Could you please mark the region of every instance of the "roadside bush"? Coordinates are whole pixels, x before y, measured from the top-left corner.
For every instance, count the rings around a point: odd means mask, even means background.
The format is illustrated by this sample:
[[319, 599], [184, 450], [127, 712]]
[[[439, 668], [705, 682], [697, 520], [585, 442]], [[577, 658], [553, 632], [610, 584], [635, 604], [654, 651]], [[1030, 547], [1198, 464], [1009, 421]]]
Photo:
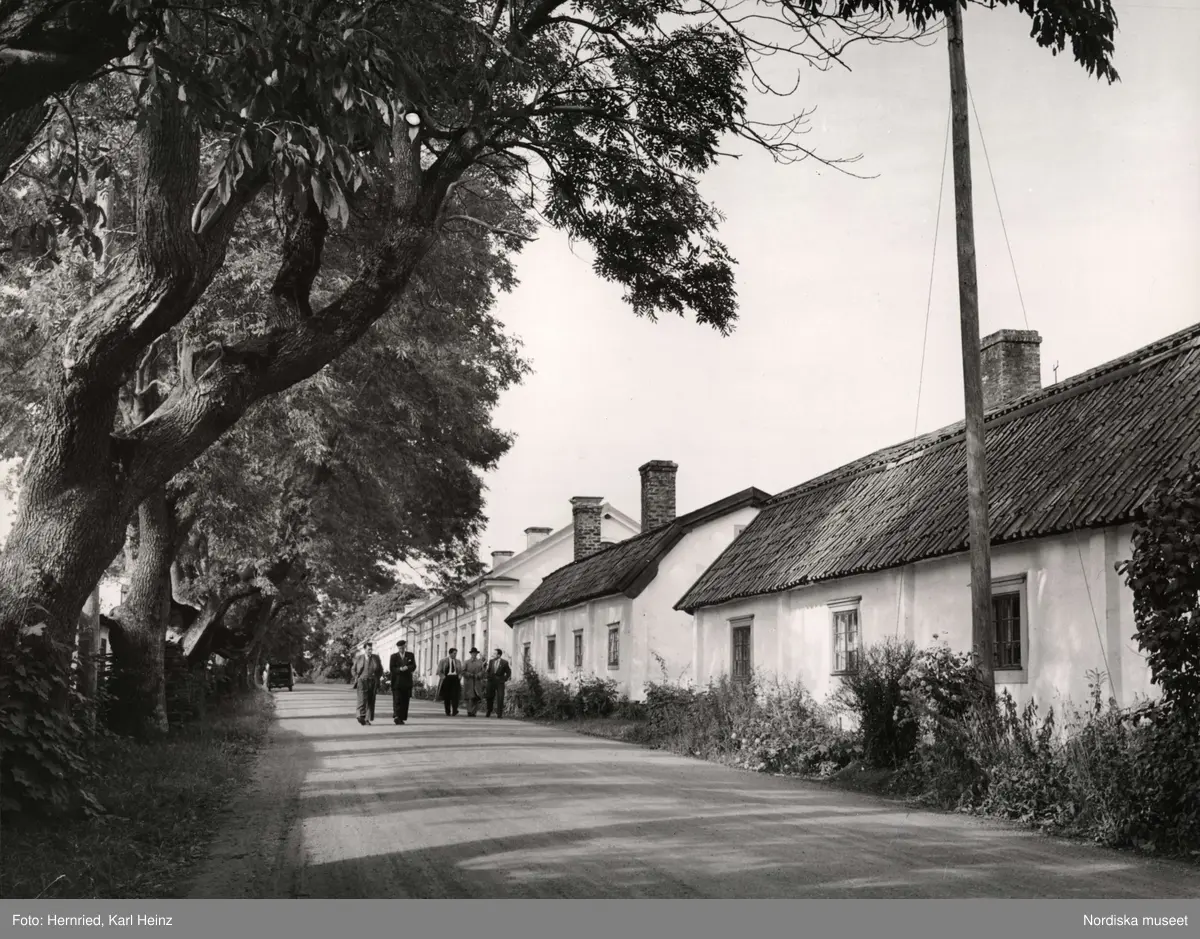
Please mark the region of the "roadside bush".
[[646, 721], [648, 717], [647, 707], [645, 702], [630, 700], [627, 695], [621, 695], [614, 704], [613, 716], [619, 719], [639, 721]]
[[602, 679], [596, 676], [580, 677], [571, 682], [546, 679], [530, 666], [525, 666], [520, 680], [508, 689], [508, 698], [517, 712], [529, 719], [560, 721], [576, 719], [611, 717], [616, 713], [618, 706], [617, 684], [609, 679]]
[[830, 709], [817, 704], [799, 683], [730, 680], [724, 675], [702, 690], [663, 683], [648, 683], [645, 707], [647, 719], [643, 738], [649, 745], [696, 757], [716, 760], [758, 772], [813, 775], [828, 775], [846, 765], [860, 753], [853, 734], [837, 729]]
[[541, 677], [529, 663], [523, 663], [521, 680], [508, 689], [508, 696], [514, 710], [518, 711], [522, 716], [529, 718], [536, 718], [542, 714], [545, 707], [546, 699]]
[[1183, 709], [1150, 702], [1128, 713], [1127, 723], [1131, 727], [1130, 768], [1133, 785], [1120, 790], [1127, 798], [1126, 824], [1118, 831], [1121, 836], [1115, 843], [1128, 842], [1149, 852], [1200, 857], [1200, 728]]
[[913, 752], [902, 768], [902, 783], [928, 800], [946, 806], [977, 805], [987, 788], [986, 772], [975, 757], [980, 748], [979, 741], [996, 731], [989, 724], [993, 708], [983, 707], [989, 696], [974, 654], [955, 652], [944, 643], [918, 651], [908, 672], [900, 681], [901, 694], [917, 726], [917, 741]]
[[1131, 560], [1116, 565], [1134, 594], [1134, 611], [1137, 630], [1134, 637], [1148, 661], [1154, 683], [1163, 689], [1164, 701], [1200, 726], [1200, 463], [1192, 462], [1178, 480], [1167, 479], [1161, 482], [1143, 508], [1143, 517], [1134, 525]]
[[0, 653], [0, 731], [0, 811], [3, 815], [44, 816], [99, 813], [103, 810], [93, 794], [95, 779], [89, 763], [91, 744], [81, 718], [87, 704], [79, 694], [65, 668], [73, 650], [37, 629], [25, 630], [5, 638]]
[[616, 711], [618, 702], [618, 693], [616, 681], [605, 679], [593, 675], [579, 680], [575, 693], [575, 715], [582, 718], [610, 717]]
[[777, 682], [769, 685], [761, 684], [757, 695], [755, 712], [743, 720], [734, 732], [736, 752], [732, 763], [743, 768], [766, 773], [828, 776], [847, 765], [863, 753], [854, 733], [839, 729], [832, 708], [817, 703], [799, 683]]
[[873, 767], [894, 768], [904, 762], [916, 747], [919, 727], [904, 693], [905, 682], [913, 667], [917, 654], [914, 642], [888, 637], [885, 641], [866, 650], [857, 671], [840, 678], [840, 686], [833, 696], [834, 705], [857, 716], [864, 762]]

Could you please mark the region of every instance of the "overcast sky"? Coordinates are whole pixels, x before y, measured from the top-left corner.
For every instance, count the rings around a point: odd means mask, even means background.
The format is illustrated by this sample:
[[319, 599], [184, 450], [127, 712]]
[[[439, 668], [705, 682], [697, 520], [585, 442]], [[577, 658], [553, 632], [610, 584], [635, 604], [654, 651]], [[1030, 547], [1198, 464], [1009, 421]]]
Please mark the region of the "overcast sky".
[[[523, 341], [536, 372], [503, 398], [496, 420], [518, 438], [489, 479], [488, 523], [482, 551], [521, 549], [525, 526], [567, 524], [571, 495], [601, 495], [636, 518], [640, 511], [637, 467], [651, 458], [678, 462], [678, 510], [683, 513], [751, 485], [777, 492], [913, 433], [949, 94], [947, 52], [942, 35], [933, 47], [854, 47], [846, 70], [807, 73], [792, 104], [817, 107], [805, 144], [827, 156], [864, 156], [852, 169], [874, 180], [850, 179], [812, 162], [783, 166], [749, 151], [706, 176], [704, 190], [728, 216], [721, 234], [739, 263], [740, 324], [730, 338], [676, 317], [653, 324], [632, 316], [616, 288], [593, 275], [586, 255], [552, 232], [525, 250], [519, 265], [520, 287], [501, 301], [500, 317]], [[975, 120], [972, 139], [982, 332], [1025, 327], [1040, 331], [1044, 383], [1071, 376], [1200, 320], [1200, 58], [1200, 2], [1193, 0], [1116, 1], [1121, 21], [1115, 60], [1123, 81], [1113, 87], [1091, 78], [1068, 55], [1055, 57], [1028, 38], [1027, 20], [1012, 11], [969, 10], [965, 26], [968, 73], [1028, 315], [1026, 325]], [[947, 166], [918, 430], [926, 431], [960, 419], [963, 414], [951, 168]]]
[[[751, 485], [776, 492], [913, 433], [949, 95], [944, 36], [932, 46], [855, 47], [846, 70], [807, 73], [791, 106], [818, 106], [804, 143], [826, 156], [864, 156], [852, 169], [873, 179], [851, 179], [811, 162], [781, 167], [751, 150], [708, 175], [703, 189], [728, 216], [721, 234], [738, 261], [741, 322], [730, 338], [676, 317], [655, 324], [633, 317], [615, 288], [593, 275], [587, 256], [551, 231], [526, 249], [519, 263], [520, 287], [501, 301], [499, 316], [522, 341], [536, 371], [502, 399], [496, 422], [517, 435], [515, 446], [488, 478], [488, 524], [481, 551], [521, 549], [527, 526], [567, 524], [571, 495], [602, 495], [635, 518], [639, 513], [638, 466], [652, 458], [678, 462], [678, 510], [683, 513]], [[972, 125], [982, 331], [1028, 327], [1042, 333], [1043, 382], [1073, 375], [1200, 320], [1200, 57], [1200, 1], [1117, 0], [1121, 23], [1115, 60], [1123, 81], [1111, 87], [1091, 78], [1067, 56], [1054, 57], [1028, 39], [1027, 20], [1013, 11], [970, 9], [965, 27], [968, 70], [1029, 320], [1022, 311], [980, 138]], [[962, 407], [951, 169], [947, 165], [918, 431], [960, 420]], [[9, 527], [0, 508], [0, 537]]]

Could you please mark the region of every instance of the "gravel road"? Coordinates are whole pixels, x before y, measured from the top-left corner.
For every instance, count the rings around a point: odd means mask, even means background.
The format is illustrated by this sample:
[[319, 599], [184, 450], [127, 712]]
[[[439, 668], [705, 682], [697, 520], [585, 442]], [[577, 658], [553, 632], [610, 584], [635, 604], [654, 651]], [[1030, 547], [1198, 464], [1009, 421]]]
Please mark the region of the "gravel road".
[[1117, 898], [1200, 897], [1200, 870], [1067, 843], [964, 817], [911, 810], [900, 804], [787, 779], [766, 777], [520, 721], [444, 716], [440, 705], [413, 700], [410, 722], [401, 728], [390, 720], [390, 701], [380, 697], [376, 723], [367, 728], [354, 721], [354, 693], [344, 686], [299, 685], [278, 695], [278, 717], [249, 789], [231, 805], [188, 895], [207, 898], [716, 897], [1052, 897]]

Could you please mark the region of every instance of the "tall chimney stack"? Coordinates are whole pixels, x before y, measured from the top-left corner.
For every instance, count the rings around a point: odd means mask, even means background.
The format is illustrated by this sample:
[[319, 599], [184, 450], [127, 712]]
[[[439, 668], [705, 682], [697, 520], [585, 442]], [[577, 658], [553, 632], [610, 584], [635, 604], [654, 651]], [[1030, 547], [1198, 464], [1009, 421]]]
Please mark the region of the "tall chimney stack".
[[506, 562], [514, 556], [514, 551], [497, 550], [491, 552], [492, 566], [493, 571]]
[[1041, 389], [1040, 350], [1041, 337], [1037, 331], [1004, 329], [983, 338], [981, 348], [982, 379], [985, 411], [993, 409]]
[[530, 527], [525, 529], [525, 533], [527, 537], [527, 542], [526, 549], [532, 548], [543, 540], [551, 533], [551, 529], [547, 527]]
[[652, 460], [639, 467], [641, 482], [641, 528], [643, 532], [659, 528], [672, 522], [676, 516], [676, 475], [678, 467], [676, 463], [663, 460]]
[[597, 552], [601, 548], [602, 497], [577, 496], [571, 499], [573, 515], [574, 550], [574, 560], [579, 561]]

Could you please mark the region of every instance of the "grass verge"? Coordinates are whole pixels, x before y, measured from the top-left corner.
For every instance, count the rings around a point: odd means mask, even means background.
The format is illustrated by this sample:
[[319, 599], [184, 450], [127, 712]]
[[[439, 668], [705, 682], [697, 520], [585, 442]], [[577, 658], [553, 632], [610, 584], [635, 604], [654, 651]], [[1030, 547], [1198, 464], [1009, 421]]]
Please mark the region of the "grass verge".
[[565, 720], [551, 720], [527, 718], [517, 718], [526, 722], [559, 728], [566, 728], [580, 734], [635, 744], [645, 744], [649, 740], [646, 730], [646, 721], [642, 720], [613, 717], [594, 717]]
[[202, 858], [218, 813], [248, 779], [254, 757], [265, 738], [273, 712], [273, 700], [263, 692], [255, 692], [215, 707], [205, 721], [175, 729], [158, 741], [142, 743], [115, 737], [98, 743], [96, 794], [108, 813], [92, 820], [7, 822], [1, 839], [0, 896], [15, 898], [85, 898], [118, 899], [169, 898], [177, 896], [192, 865]]

